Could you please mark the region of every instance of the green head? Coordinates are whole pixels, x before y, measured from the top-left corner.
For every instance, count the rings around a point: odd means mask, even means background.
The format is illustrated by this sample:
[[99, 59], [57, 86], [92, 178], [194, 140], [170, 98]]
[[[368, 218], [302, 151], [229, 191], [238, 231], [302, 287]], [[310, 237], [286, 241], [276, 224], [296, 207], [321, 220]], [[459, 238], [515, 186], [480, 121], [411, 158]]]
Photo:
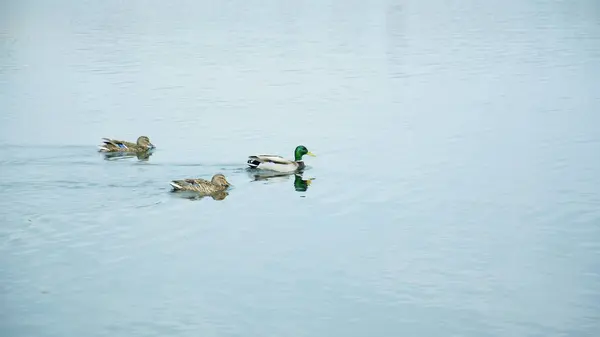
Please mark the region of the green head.
[[305, 146], [301, 145], [300, 145], [298, 146], [297, 146], [294, 153], [295, 155], [295, 161], [301, 161], [303, 156], [306, 155], [312, 156], [315, 157], [315, 155], [309, 151], [308, 150]]

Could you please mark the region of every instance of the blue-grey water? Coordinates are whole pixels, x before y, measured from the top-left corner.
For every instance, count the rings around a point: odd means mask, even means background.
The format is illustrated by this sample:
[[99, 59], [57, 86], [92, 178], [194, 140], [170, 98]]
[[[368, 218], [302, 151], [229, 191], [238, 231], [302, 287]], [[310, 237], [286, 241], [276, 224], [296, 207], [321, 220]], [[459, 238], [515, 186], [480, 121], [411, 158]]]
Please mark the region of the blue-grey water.
[[[124, 1], [4, 1], [0, 6], [0, 335], [6, 337], [139, 336], [599, 336], [600, 322], [600, 7], [596, 0], [428, 1], [375, 0], [371, 1]], [[298, 181], [291, 176], [257, 180], [244, 166], [248, 154], [274, 153], [289, 157], [300, 143], [318, 156], [305, 159], [309, 167]], [[209, 178], [221, 171], [234, 186], [224, 200], [192, 200], [170, 192], [170, 179]], [[95, 150], [103, 136], [134, 141], [140, 135], [147, 135], [158, 148], [148, 159], [107, 160]], [[302, 180], [314, 179], [307, 189]]]

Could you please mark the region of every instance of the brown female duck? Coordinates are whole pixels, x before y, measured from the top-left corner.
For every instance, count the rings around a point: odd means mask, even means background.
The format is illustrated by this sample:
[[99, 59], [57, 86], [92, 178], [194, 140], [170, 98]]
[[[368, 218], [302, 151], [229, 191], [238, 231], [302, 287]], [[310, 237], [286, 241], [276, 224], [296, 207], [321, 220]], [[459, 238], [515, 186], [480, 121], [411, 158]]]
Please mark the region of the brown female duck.
[[103, 138], [103, 144], [99, 146], [99, 152], [143, 152], [154, 149], [155, 147], [150, 141], [147, 136], [140, 136], [135, 143], [107, 138]]
[[203, 194], [213, 194], [219, 192], [225, 191], [230, 185], [223, 174], [215, 174], [210, 181], [202, 179], [190, 179], [174, 180], [169, 184], [173, 187], [173, 191], [186, 191], [199, 192]]

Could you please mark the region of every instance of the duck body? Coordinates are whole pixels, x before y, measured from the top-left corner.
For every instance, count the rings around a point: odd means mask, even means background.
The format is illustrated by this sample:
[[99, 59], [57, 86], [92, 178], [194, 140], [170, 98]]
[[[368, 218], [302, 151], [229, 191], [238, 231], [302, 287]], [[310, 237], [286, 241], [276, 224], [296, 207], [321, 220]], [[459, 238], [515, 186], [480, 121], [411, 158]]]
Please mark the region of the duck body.
[[173, 191], [185, 191], [198, 192], [202, 194], [207, 195], [225, 191], [229, 186], [230, 188], [230, 183], [226, 179], [224, 175], [220, 174], [215, 174], [210, 181], [203, 179], [195, 179], [191, 178], [171, 181], [170, 184], [173, 188]]
[[294, 152], [295, 160], [289, 160], [277, 155], [253, 155], [248, 157], [247, 163], [250, 168], [257, 169], [281, 172], [294, 172], [304, 170], [305, 165], [302, 159], [303, 155], [316, 156], [307, 150], [305, 146], [299, 145]]
[[107, 138], [102, 138], [103, 144], [99, 146], [99, 152], [111, 153], [118, 152], [124, 152], [135, 153], [144, 152], [155, 149], [155, 146], [152, 144], [147, 136], [140, 136], [135, 143], [119, 140]]
[[254, 156], [249, 156], [247, 162], [250, 168], [273, 171], [289, 173], [304, 169], [305, 165], [303, 161], [296, 161], [288, 160], [280, 156], [274, 155], [256, 155]]

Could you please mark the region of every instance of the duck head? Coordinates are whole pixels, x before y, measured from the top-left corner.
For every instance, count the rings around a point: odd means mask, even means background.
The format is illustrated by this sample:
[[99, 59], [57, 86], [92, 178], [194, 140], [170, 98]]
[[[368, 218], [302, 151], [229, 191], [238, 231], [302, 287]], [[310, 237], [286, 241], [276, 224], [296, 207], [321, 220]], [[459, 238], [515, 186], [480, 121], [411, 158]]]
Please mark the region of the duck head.
[[294, 151], [295, 161], [301, 161], [303, 156], [306, 155], [312, 156], [313, 157], [317, 157], [312, 152], [308, 151], [308, 150], [305, 146], [301, 145], [298, 145]]
[[212, 178], [211, 180], [212, 184], [225, 188], [231, 186], [229, 182], [228, 182], [223, 174], [215, 174]]
[[137, 140], [137, 145], [141, 147], [144, 147], [150, 149], [154, 149], [155, 147], [150, 141], [148, 137], [146, 136], [140, 136]]

